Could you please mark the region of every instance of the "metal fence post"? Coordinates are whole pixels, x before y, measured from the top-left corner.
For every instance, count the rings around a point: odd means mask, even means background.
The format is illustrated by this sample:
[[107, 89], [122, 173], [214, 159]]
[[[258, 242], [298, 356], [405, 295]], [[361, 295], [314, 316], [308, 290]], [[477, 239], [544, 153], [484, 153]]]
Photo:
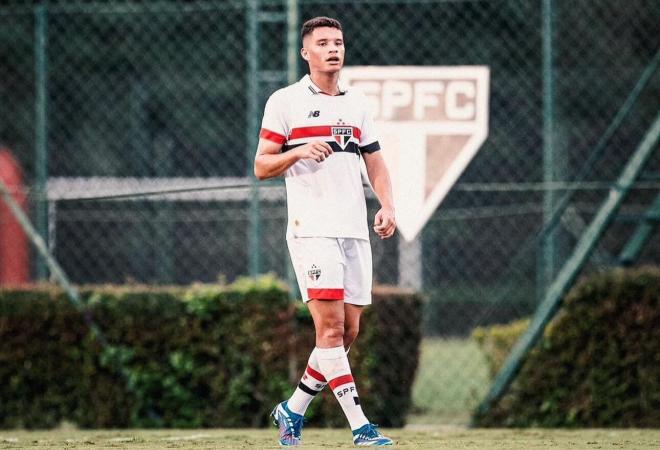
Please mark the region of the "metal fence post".
[[[35, 187], [38, 194], [35, 206], [36, 212], [35, 219], [37, 231], [47, 245], [48, 233], [48, 200], [46, 194], [46, 190], [48, 174], [48, 85], [48, 63], [47, 50], [48, 16], [47, 1], [36, 6], [34, 11], [35, 17], [35, 114]], [[37, 259], [37, 279], [42, 280], [46, 279], [48, 275], [48, 267], [42, 259]]]
[[400, 234], [398, 237], [398, 243], [399, 257], [398, 262], [399, 284], [400, 287], [421, 291], [423, 287], [423, 263], [422, 238], [421, 233], [408, 243]]
[[252, 169], [254, 154], [258, 141], [259, 123], [258, 119], [259, 91], [258, 73], [259, 65], [259, 51], [258, 14], [259, 0], [250, 0], [247, 4], [246, 18], [248, 71], [247, 80], [247, 132], [246, 167], [251, 186], [250, 195], [248, 238], [248, 267], [250, 276], [257, 276], [260, 271], [260, 257], [259, 253], [260, 227], [259, 196], [259, 187]]
[[[298, 0], [287, 0], [287, 46], [286, 50], [287, 72], [287, 80], [290, 85], [297, 81], [299, 69], [299, 45], [298, 38], [299, 20], [300, 22]], [[299, 290], [294, 269], [288, 254], [285, 250], [286, 279], [289, 290], [289, 294], [291, 298], [299, 298]]]
[[[553, 27], [554, 17], [553, 0], [542, 0], [542, 44], [543, 90], [543, 181], [548, 184], [556, 180], [556, 170], [555, 125], [553, 55]], [[542, 239], [537, 269], [537, 300], [543, 298], [546, 288], [553, 279], [556, 265], [556, 233], [553, 229]], [[547, 222], [552, 217], [556, 202], [556, 194], [552, 189], [544, 190], [543, 209], [543, 221]]]
[[287, 80], [290, 85], [297, 81], [299, 65], [298, 37], [299, 21], [299, 11], [298, 0], [287, 0]]

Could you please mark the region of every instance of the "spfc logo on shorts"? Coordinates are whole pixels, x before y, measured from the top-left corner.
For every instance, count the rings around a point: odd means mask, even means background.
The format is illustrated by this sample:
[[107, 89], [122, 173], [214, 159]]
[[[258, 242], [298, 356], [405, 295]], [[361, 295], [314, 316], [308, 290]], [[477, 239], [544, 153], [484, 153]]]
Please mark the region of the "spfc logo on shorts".
[[349, 126], [332, 126], [331, 129], [331, 133], [335, 140], [340, 146], [344, 150], [353, 135], [353, 128]]
[[315, 281], [319, 279], [321, 275], [321, 269], [316, 266], [317, 265], [312, 265], [310, 270], [307, 272], [309, 277], [313, 281]]

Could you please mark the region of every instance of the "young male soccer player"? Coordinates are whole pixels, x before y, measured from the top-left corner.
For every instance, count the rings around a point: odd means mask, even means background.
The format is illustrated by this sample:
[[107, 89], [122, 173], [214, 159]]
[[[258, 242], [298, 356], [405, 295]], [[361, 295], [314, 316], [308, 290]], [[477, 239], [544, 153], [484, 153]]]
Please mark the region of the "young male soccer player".
[[341, 406], [353, 431], [353, 440], [355, 445], [392, 445], [392, 440], [382, 435], [363, 413], [347, 356], [347, 350], [358, 335], [360, 317], [363, 307], [371, 303], [372, 264], [367, 221], [367, 212], [360, 170], [360, 157], [364, 158], [368, 176], [382, 208], [375, 215], [374, 230], [383, 239], [391, 237], [396, 227], [389, 174], [384, 163], [364, 95], [353, 89], [347, 90], [337, 85], [345, 51], [341, 24], [336, 19], [317, 17], [304, 23], [301, 31], [303, 47], [300, 54], [308, 62], [310, 73], [294, 84], [274, 92], [266, 104], [254, 168], [256, 178], [263, 179], [285, 175], [288, 209], [287, 243], [302, 295], [313, 317], [316, 335], [316, 346], [312, 352], [304, 375], [290, 399], [277, 405], [271, 414], [279, 428], [281, 445], [296, 445], [300, 444], [304, 413], [314, 396], [329, 384]]

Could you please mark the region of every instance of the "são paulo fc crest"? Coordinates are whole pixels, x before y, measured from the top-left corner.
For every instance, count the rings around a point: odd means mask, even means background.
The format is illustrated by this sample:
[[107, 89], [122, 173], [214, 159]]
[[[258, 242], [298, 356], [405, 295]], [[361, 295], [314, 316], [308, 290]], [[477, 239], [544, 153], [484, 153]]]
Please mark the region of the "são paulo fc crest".
[[353, 128], [350, 126], [346, 126], [340, 118], [338, 125], [331, 127], [331, 132], [333, 137], [344, 151], [348, 143], [353, 136]]
[[319, 279], [321, 275], [321, 269], [316, 266], [317, 265], [312, 265], [310, 270], [307, 271], [308, 275], [312, 281], [315, 281]]

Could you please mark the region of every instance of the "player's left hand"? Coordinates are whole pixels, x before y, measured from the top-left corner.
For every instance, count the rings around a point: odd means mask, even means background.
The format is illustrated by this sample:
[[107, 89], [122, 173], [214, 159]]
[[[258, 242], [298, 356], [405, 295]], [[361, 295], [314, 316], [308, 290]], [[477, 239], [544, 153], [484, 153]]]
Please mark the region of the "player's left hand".
[[394, 210], [390, 208], [382, 208], [376, 213], [375, 217], [373, 230], [378, 234], [381, 239], [386, 239], [391, 237], [396, 229], [396, 223]]

